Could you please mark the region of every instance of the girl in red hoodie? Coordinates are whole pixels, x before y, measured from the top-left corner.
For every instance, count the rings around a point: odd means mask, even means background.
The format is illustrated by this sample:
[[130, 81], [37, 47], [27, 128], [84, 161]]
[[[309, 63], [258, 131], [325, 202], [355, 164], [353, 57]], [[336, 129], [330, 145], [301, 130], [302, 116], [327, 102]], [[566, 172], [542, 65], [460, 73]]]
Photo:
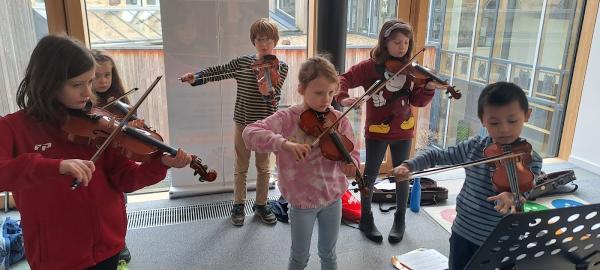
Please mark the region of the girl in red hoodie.
[[[364, 178], [371, 190], [369, 194], [361, 198], [361, 218], [359, 227], [368, 239], [377, 242], [382, 242], [382, 236], [375, 226], [371, 209], [372, 188], [388, 146], [390, 146], [393, 166], [396, 167], [409, 157], [414, 130], [415, 120], [411, 112], [411, 107], [423, 107], [429, 104], [434, 94], [434, 88], [444, 88], [444, 86], [430, 81], [425, 85], [416, 85], [410, 77], [403, 72], [386, 83], [386, 87], [375, 94], [367, 101], [365, 134], [366, 144], [366, 160]], [[370, 52], [371, 57], [353, 66], [344, 74], [340, 78], [340, 89], [335, 100], [343, 106], [349, 106], [357, 100], [347, 94], [349, 89], [361, 86], [366, 90], [378, 80], [385, 80], [392, 76], [395, 71], [386, 70], [385, 63], [389, 60], [397, 60], [403, 65], [410, 60], [414, 45], [412, 27], [407, 23], [394, 19], [384, 23], [380, 31], [378, 41], [374, 49]], [[396, 201], [397, 207], [392, 228], [389, 235], [388, 240], [394, 243], [402, 240], [405, 228], [405, 216], [409, 186], [408, 180], [396, 183]]]
[[[97, 150], [95, 145], [83, 145], [69, 142], [61, 128], [63, 121], [69, 117], [68, 110], [82, 110], [91, 97], [95, 70], [94, 59], [88, 50], [77, 42], [67, 37], [48, 36], [41, 39], [32, 53], [24, 78], [21, 82], [17, 94], [17, 103], [21, 110], [0, 118], [0, 190], [12, 191], [21, 215], [21, 224], [23, 228], [27, 260], [32, 269], [116, 269], [119, 251], [123, 250], [127, 223], [123, 192], [131, 192], [164, 179], [168, 167], [180, 168], [188, 165], [192, 158], [180, 149], [175, 157], [163, 156], [146, 163], [138, 164], [122, 156], [115, 148], [109, 147], [94, 164], [89, 160]], [[74, 177], [81, 183], [81, 187], [72, 191], [71, 186]]]

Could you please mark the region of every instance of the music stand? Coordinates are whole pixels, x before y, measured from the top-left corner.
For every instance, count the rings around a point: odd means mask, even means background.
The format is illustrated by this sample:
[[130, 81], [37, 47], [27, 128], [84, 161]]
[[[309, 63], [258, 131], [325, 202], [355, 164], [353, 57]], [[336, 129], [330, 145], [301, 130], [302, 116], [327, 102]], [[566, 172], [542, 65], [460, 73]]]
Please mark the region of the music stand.
[[488, 269], [492, 270], [519, 269], [567, 270], [600, 269], [600, 204], [589, 205], [524, 213], [510, 214], [502, 219], [488, 238], [478, 250], [469, 262], [465, 269], [472, 270], [483, 270]]

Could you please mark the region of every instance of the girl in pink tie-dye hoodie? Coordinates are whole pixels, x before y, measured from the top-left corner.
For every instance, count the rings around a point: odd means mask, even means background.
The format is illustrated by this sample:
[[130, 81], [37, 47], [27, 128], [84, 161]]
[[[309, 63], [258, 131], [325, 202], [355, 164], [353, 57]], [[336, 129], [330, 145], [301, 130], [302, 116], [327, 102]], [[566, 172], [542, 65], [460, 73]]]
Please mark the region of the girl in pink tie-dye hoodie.
[[[337, 269], [335, 250], [341, 216], [341, 198], [348, 186], [346, 175], [355, 175], [354, 166], [341, 161], [326, 160], [318, 148], [311, 148], [311, 144], [315, 138], [304, 133], [299, 126], [300, 115], [307, 110], [312, 110], [316, 113], [324, 113], [332, 110], [337, 116], [341, 115], [330, 106], [331, 102], [339, 87], [339, 80], [333, 65], [327, 60], [321, 57], [312, 57], [303, 64], [299, 72], [299, 82], [298, 91], [303, 97], [303, 103], [279, 111], [267, 118], [248, 125], [243, 132], [242, 136], [247, 147], [258, 152], [276, 152], [277, 158], [279, 189], [291, 206], [289, 212], [292, 235], [292, 242], [289, 269], [304, 269], [308, 261], [311, 236], [315, 220], [319, 218], [319, 254], [323, 269]], [[348, 119], [344, 118], [339, 123], [338, 132], [354, 141], [352, 128]], [[356, 149], [349, 153], [358, 165], [359, 155]]]

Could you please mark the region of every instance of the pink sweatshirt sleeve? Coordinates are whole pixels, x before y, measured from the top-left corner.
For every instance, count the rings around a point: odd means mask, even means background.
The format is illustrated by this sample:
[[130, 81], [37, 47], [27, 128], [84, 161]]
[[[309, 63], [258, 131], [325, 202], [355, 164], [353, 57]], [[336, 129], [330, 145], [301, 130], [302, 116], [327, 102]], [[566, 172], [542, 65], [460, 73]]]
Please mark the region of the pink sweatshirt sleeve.
[[339, 133], [345, 136], [351, 141], [355, 144], [355, 146], [353, 150], [350, 154], [354, 161], [357, 166], [360, 165], [360, 156], [356, 142], [354, 136], [353, 130], [351, 125], [347, 117], [344, 117], [341, 121], [340, 119], [340, 124], [338, 130]]
[[246, 126], [242, 134], [242, 137], [248, 149], [254, 151], [261, 153], [276, 152], [282, 149], [282, 145], [286, 140], [282, 134], [283, 126], [292, 120], [288, 119], [290, 115], [283, 110], [279, 111], [263, 120], [260, 120]]

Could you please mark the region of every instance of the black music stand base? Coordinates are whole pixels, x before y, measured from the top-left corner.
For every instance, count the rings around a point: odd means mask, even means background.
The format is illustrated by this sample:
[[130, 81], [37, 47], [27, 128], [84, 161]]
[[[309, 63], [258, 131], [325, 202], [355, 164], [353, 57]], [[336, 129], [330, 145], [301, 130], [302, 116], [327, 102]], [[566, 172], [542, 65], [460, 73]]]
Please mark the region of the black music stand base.
[[535, 212], [511, 214], [503, 218], [498, 224], [492, 233], [471, 259], [465, 269], [472, 270], [491, 270], [520, 269], [531, 270], [535, 269], [548, 270], [590, 270], [595, 269], [600, 270], [600, 204], [589, 205], [548, 210]]

